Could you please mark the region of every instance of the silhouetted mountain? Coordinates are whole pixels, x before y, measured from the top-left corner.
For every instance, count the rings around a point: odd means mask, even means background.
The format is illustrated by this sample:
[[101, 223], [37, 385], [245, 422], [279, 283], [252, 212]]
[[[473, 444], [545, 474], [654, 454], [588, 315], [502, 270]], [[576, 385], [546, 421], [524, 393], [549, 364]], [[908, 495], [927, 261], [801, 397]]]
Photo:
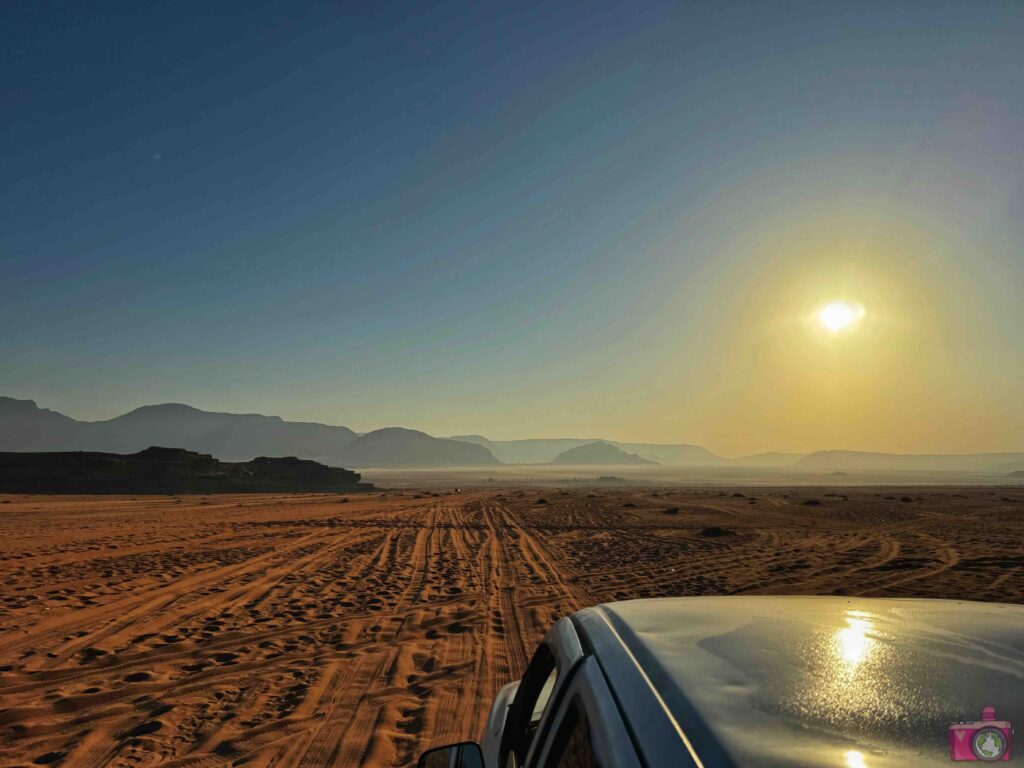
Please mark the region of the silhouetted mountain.
[[991, 472], [1005, 473], [1006, 466], [1015, 462], [1024, 461], [1024, 453], [933, 454], [915, 455], [852, 451], [831, 450], [812, 453], [799, 460], [795, 466], [801, 469], [839, 470], [848, 471], [862, 470], [879, 471], [936, 471]]
[[35, 493], [134, 493], [313, 492], [348, 492], [373, 489], [372, 485], [359, 482], [360, 474], [293, 457], [277, 458], [260, 457], [245, 463], [220, 462], [209, 455], [178, 449], [152, 447], [130, 455], [93, 452], [50, 452], [0, 453], [0, 492]]
[[492, 441], [480, 435], [459, 435], [449, 439], [484, 446], [500, 461], [508, 463], [522, 463], [527, 464], [548, 463], [565, 450], [593, 442], [593, 440], [586, 440], [566, 438], [562, 439], [533, 439], [498, 441]]
[[347, 466], [369, 467], [374, 466], [400, 466], [443, 467], [476, 466], [500, 463], [487, 449], [481, 446], [454, 440], [433, 437], [422, 432], [402, 428], [392, 427], [374, 431], [359, 437], [347, 447]]
[[87, 451], [132, 453], [153, 445], [163, 445], [206, 453], [226, 461], [245, 461], [261, 455], [296, 456], [338, 466], [467, 466], [498, 463], [485, 448], [470, 448], [464, 443], [436, 438], [411, 430], [380, 430], [360, 436], [347, 427], [301, 422], [288, 422], [274, 416], [206, 412], [181, 403], [145, 406], [108, 421], [79, 422], [55, 412], [38, 408], [34, 402], [0, 397], [0, 451]]
[[654, 465], [658, 463], [641, 457], [635, 454], [630, 454], [611, 444], [600, 441], [569, 449], [555, 457], [551, 463], [558, 464], [581, 465]]
[[715, 455], [700, 446], [677, 444], [630, 443], [592, 438], [587, 439], [569, 438], [493, 441], [479, 435], [458, 435], [450, 439], [477, 444], [485, 447], [502, 462], [534, 464], [539, 463], [550, 463], [564, 451], [596, 442], [604, 442], [628, 452], [637, 452], [665, 465], [686, 466], [728, 465], [729, 460]]
[[300, 422], [286, 422], [275, 416], [207, 412], [182, 404], [163, 404], [142, 407], [108, 421], [91, 423], [89, 427], [90, 448], [125, 453], [136, 451], [148, 445], [157, 444], [181, 447], [208, 453], [228, 461], [246, 460], [259, 455], [289, 455], [339, 463], [344, 449], [356, 439], [356, 433], [346, 427]]
[[39, 409], [34, 401], [0, 397], [0, 451], [43, 451], [74, 447], [80, 424], [67, 416], [47, 409]]
[[731, 463], [735, 465], [763, 467], [786, 467], [793, 466], [805, 456], [805, 454], [793, 453], [765, 452], [731, 459]]
[[676, 466], [713, 466], [726, 465], [730, 463], [728, 459], [715, 455], [701, 446], [682, 444], [625, 443], [616, 441], [606, 441], [610, 444], [628, 453], [633, 452], [657, 463]]
[[1024, 470], [1015, 470], [1008, 473], [1008, 477], [1020, 478], [1024, 478]]

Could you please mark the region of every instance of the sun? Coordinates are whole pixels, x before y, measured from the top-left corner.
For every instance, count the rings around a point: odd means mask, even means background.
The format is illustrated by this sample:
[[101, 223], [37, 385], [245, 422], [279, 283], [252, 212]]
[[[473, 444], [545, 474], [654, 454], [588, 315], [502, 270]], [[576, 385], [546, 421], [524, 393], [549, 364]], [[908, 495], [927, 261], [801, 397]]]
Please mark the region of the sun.
[[837, 333], [850, 329], [856, 325], [864, 315], [864, 309], [862, 305], [841, 301], [834, 301], [825, 305], [818, 311], [817, 316], [820, 323], [825, 329], [833, 333]]

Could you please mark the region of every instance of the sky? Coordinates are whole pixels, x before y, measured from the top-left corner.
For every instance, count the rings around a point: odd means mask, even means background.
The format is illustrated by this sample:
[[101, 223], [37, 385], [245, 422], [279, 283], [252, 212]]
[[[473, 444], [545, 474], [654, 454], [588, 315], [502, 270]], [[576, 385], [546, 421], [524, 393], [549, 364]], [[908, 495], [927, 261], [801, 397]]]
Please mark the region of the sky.
[[[438, 435], [477, 433], [496, 439], [568, 436], [700, 444], [723, 455], [835, 448], [909, 452], [1024, 450], [1024, 9], [1020, 2], [603, 3], [16, 3], [0, 11], [0, 391], [85, 420], [109, 418], [144, 404], [181, 401], [208, 410], [264, 413], [367, 430], [398, 424]], [[834, 300], [864, 311], [856, 326], [833, 334], [816, 321], [819, 308]]]

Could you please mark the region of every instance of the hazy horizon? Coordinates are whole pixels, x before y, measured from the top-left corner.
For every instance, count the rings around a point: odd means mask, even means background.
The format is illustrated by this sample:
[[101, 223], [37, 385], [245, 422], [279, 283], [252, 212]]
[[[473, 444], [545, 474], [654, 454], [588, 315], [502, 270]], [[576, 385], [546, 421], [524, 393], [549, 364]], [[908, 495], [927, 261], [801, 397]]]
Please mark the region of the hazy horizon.
[[[1000, 451], [928, 451], [916, 452], [904, 451], [898, 452], [876, 451], [869, 449], [852, 449], [841, 446], [826, 446], [800, 451], [781, 449], [770, 449], [749, 454], [730, 454], [718, 451], [711, 446], [679, 440], [675, 441], [659, 441], [623, 438], [614, 435], [596, 434], [565, 434], [541, 436], [530, 435], [506, 437], [497, 437], [477, 432], [441, 432], [427, 433], [435, 437], [447, 438], [458, 437], [482, 437], [492, 442], [506, 442], [540, 440], [592, 440], [626, 444], [675, 445], [692, 445], [703, 448], [724, 459], [740, 459], [763, 453], [806, 455], [826, 451], [852, 451], [876, 453], [891, 453], [895, 455], [959, 455], [993, 453], [1024, 453], [1024, 449]], [[54, 411], [84, 423], [107, 421], [145, 407], [156, 407], [170, 405], [183, 405], [206, 412], [240, 415], [256, 415], [268, 417], [281, 417], [284, 421], [313, 423], [350, 428], [360, 434], [393, 427], [415, 429], [402, 424], [382, 424], [360, 429], [343, 421], [326, 421], [289, 419], [271, 411], [239, 411], [226, 408], [200, 408], [194, 404], [175, 401], [160, 403], [144, 403], [102, 418], [86, 419], [37, 401], [33, 398], [16, 397], [20, 400], [33, 400], [39, 409]], [[0, 392], [0, 398], [10, 396]]]
[[904, 4], [804, 2], [732, 10], [719, 3], [568, 4], [369, 7], [255, 3], [236, 15], [191, 2], [168, 7], [25, 5], [5, 7], [0, 28], [4, 199], [0, 210], [0, 392], [82, 420], [103, 420], [155, 402], [182, 402], [202, 409], [344, 425], [361, 432], [396, 425], [438, 435], [479, 434], [493, 440], [569, 437], [700, 445], [721, 456], [834, 449], [923, 454], [1024, 451], [1024, 151], [1024, 5], [985, 1]]

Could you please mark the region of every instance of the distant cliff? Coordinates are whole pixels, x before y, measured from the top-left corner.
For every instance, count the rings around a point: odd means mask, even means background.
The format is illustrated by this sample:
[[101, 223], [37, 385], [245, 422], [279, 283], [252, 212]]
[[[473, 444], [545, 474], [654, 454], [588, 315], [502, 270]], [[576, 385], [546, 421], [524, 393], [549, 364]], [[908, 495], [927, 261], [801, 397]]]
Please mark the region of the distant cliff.
[[600, 441], [570, 449], [563, 452], [554, 458], [552, 463], [556, 464], [579, 465], [603, 465], [607, 466], [626, 465], [657, 465], [657, 462], [651, 461], [635, 454], [628, 453], [608, 443]]
[[0, 492], [29, 493], [130, 493], [135, 494], [273, 492], [347, 492], [369, 490], [373, 485], [360, 482], [359, 473], [292, 457], [280, 458], [259, 457], [248, 462], [236, 463], [221, 462], [209, 455], [178, 449], [152, 447], [135, 454], [123, 454], [88, 452], [32, 453], [0, 453]]

